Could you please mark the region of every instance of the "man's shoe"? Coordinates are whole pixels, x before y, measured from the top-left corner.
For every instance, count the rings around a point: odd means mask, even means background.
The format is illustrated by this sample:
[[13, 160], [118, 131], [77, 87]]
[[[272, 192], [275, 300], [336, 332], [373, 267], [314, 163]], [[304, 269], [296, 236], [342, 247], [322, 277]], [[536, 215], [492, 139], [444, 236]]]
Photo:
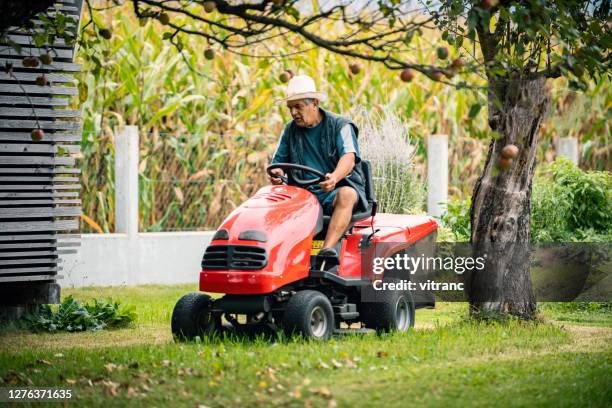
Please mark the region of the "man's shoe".
[[318, 254], [319, 256], [330, 257], [338, 257], [338, 254], [335, 248], [331, 247], [332, 248], [324, 248], [320, 250]]

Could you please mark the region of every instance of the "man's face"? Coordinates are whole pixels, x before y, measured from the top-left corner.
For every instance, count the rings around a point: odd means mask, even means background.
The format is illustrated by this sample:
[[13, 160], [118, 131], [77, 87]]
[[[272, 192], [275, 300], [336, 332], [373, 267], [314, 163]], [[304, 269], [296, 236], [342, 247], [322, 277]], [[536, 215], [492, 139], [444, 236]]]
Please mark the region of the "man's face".
[[290, 111], [292, 117], [298, 126], [305, 127], [311, 127], [318, 123], [319, 114], [318, 105], [318, 99], [312, 99], [310, 103], [306, 103], [307, 101], [303, 99], [288, 101], [287, 105]]

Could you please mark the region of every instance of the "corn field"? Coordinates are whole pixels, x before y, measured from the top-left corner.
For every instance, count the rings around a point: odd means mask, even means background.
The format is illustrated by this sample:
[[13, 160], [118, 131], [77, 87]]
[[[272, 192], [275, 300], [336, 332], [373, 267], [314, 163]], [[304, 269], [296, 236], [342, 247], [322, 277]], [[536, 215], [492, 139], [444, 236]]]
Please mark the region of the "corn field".
[[[469, 111], [476, 104], [485, 104], [486, 94], [471, 90], [458, 90], [418, 76], [409, 84], [400, 82], [397, 71], [389, 71], [381, 65], [362, 63], [362, 72], [353, 76], [348, 67], [353, 61], [317, 48], [283, 58], [253, 58], [218, 49], [213, 60], [204, 59], [203, 51], [210, 46], [202, 38], [183, 36], [183, 53], [162, 38], [163, 27], [153, 20], [141, 25], [129, 11], [117, 7], [101, 14], [100, 25], [112, 28], [112, 40], [101, 40], [96, 47], [79, 49], [78, 61], [83, 64], [80, 87], [84, 121], [83, 147], [80, 155], [82, 174], [83, 232], [112, 232], [114, 228], [114, 137], [124, 125], [137, 125], [140, 130], [140, 231], [213, 229], [229, 212], [266, 183], [265, 168], [275, 148], [283, 126], [291, 118], [285, 106], [274, 104], [274, 100], [283, 97], [285, 86], [278, 77], [286, 69], [312, 76], [330, 99], [323, 107], [346, 115], [359, 107], [367, 112], [364, 133], [394, 129], [397, 135], [382, 138], [381, 148], [391, 149], [401, 138], [408, 158], [379, 171], [378, 178], [388, 181], [377, 186], [377, 193], [386, 197], [387, 211], [417, 211], [423, 208], [426, 143], [429, 134], [449, 134], [449, 194], [459, 198], [468, 197], [484, 163], [488, 140], [491, 136], [486, 124], [486, 106], [470, 119]], [[552, 84], [553, 114], [543, 126], [540, 161], [550, 161], [554, 156], [553, 137], [576, 135], [584, 145], [582, 163], [593, 168], [610, 167], [609, 121], [610, 115], [610, 83], [593, 84], [586, 95], [570, 93], [562, 79]], [[412, 58], [417, 62], [434, 60], [436, 35], [426, 32], [413, 40], [419, 50]], [[250, 54], [273, 51], [279, 55], [293, 51], [279, 38], [251, 47]], [[95, 71], [91, 62], [94, 57], [102, 61], [103, 69]], [[85, 36], [97, 35], [86, 29]]]

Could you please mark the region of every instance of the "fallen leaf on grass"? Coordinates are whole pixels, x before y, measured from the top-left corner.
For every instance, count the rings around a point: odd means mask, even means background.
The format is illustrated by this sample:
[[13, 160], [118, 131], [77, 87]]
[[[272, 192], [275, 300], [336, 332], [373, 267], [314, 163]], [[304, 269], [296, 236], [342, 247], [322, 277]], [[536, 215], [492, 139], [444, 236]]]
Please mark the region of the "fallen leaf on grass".
[[346, 359], [344, 363], [347, 368], [351, 368], [352, 369], [357, 368], [357, 365], [354, 360], [348, 359]]
[[318, 366], [318, 368], [325, 369], [331, 368], [330, 367], [330, 366], [324, 362], [323, 361], [319, 361]]
[[331, 392], [327, 387], [323, 386], [318, 389], [312, 389], [310, 390], [312, 394], [317, 394], [322, 396], [326, 398], [330, 398], [332, 394], [331, 393]]
[[110, 380], [105, 380], [101, 381], [101, 383], [105, 388], [105, 392], [110, 396], [114, 397], [118, 395], [118, 391], [120, 384], [112, 381]]
[[384, 351], [378, 351], [377, 353], [377, 357], [379, 358], [383, 358], [388, 356], [388, 353]]
[[295, 389], [287, 394], [294, 399], [300, 399], [302, 396], [302, 394], [300, 390], [299, 389]]

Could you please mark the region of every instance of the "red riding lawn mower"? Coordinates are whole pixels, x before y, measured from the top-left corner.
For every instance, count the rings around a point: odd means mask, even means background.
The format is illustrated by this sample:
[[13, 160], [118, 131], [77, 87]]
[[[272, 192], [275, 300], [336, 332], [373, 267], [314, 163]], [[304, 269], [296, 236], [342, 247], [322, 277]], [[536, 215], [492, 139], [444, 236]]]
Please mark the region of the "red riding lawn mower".
[[[335, 332], [350, 331], [353, 324], [360, 322], [362, 327], [352, 330], [405, 331], [414, 325], [415, 308], [433, 304], [416, 304], [409, 290], [388, 290], [376, 294], [376, 301], [366, 301], [365, 292], [373, 290], [373, 278], [387, 280], [387, 276], [372, 275], [372, 257], [364, 256], [368, 249], [383, 242], [384, 253], [376, 256], [392, 256], [419, 242], [428, 246], [434, 246], [438, 223], [429, 216], [377, 214], [370, 163], [362, 160], [359, 164], [364, 175], [368, 206], [367, 211], [353, 214], [350, 224], [336, 248], [338, 256], [319, 256], [318, 251], [322, 245], [330, 217], [324, 215], [316, 196], [305, 188], [325, 180], [325, 175], [312, 168], [295, 164], [281, 163], [268, 166], [267, 172], [277, 168], [284, 170], [283, 185], [265, 186], [230, 214], [215, 233], [203, 256], [198, 292], [187, 294], [178, 301], [172, 314], [172, 332], [176, 339], [189, 340], [206, 337], [227, 330], [248, 332], [252, 329], [282, 330], [289, 335], [296, 333], [308, 338], [325, 341]], [[201, 292], [217, 293], [225, 295], [215, 299]], [[304, 171], [317, 177], [303, 180]], [[349, 328], [341, 328], [344, 322]]]

